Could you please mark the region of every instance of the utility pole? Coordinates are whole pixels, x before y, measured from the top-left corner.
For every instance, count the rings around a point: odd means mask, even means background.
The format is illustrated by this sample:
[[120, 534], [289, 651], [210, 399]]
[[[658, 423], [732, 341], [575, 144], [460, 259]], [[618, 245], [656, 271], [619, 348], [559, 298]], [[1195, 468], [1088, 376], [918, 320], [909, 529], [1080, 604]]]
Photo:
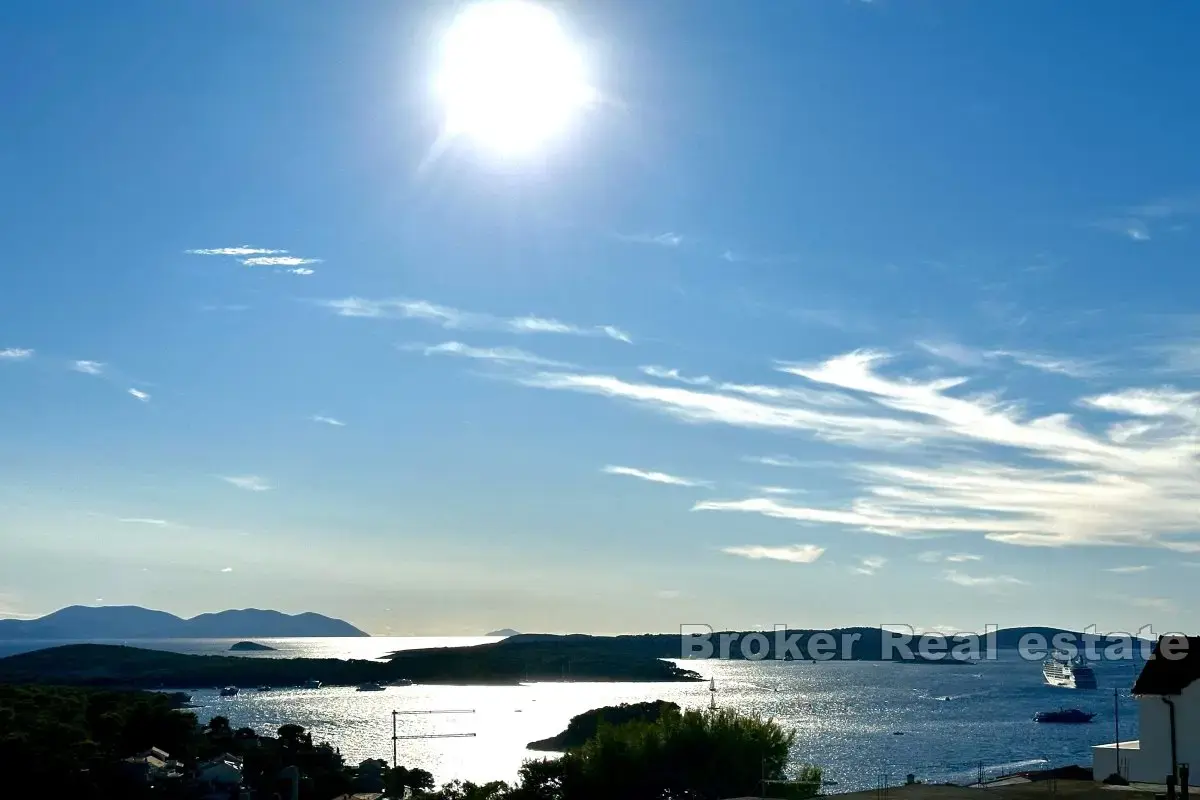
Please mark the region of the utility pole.
[[1114, 730], [1116, 775], [1121, 776], [1120, 753], [1120, 739], [1119, 716], [1119, 701], [1118, 688], [1114, 686]]

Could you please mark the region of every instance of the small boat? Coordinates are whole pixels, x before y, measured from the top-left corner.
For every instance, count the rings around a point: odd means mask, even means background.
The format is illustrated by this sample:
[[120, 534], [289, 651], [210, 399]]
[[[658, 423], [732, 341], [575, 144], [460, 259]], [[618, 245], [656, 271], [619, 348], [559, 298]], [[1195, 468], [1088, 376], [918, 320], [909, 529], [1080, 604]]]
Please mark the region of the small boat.
[[307, 681], [303, 684], [303, 688], [310, 689], [317, 689], [321, 688], [322, 684], [319, 680], [312, 679]]
[[222, 697], [230, 697], [238, 695], [238, 688], [233, 686], [227, 686], [220, 689], [219, 694]]
[[266, 685], [262, 685], [264, 686], [259, 686], [257, 691], [262, 692], [270, 691], [274, 688], [273, 687]]
[[369, 682], [361, 684], [357, 687], [357, 691], [362, 692], [367, 692], [384, 691], [385, 687], [377, 682]]
[[390, 683], [391, 686], [410, 686], [414, 685], [412, 680], [405, 678], [400, 678], [395, 680]]
[[1039, 712], [1034, 715], [1034, 721], [1041, 723], [1058, 723], [1075, 724], [1088, 723], [1094, 718], [1095, 714], [1086, 712], [1079, 709], [1060, 709], [1056, 711], [1047, 711]]

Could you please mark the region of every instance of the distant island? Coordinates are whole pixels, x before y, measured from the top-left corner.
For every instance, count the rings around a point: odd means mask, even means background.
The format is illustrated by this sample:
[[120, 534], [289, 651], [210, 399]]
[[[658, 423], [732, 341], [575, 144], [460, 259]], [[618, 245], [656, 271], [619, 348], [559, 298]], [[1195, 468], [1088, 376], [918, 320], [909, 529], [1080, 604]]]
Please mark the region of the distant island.
[[0, 619], [0, 640], [111, 640], [186, 638], [217, 638], [364, 637], [369, 635], [344, 621], [310, 612], [291, 615], [272, 610], [246, 609], [203, 614], [187, 619], [164, 612], [133, 606], [71, 606], [33, 620]]
[[260, 652], [271, 651], [276, 651], [276, 648], [263, 644], [251, 641], [239, 641], [231, 646], [229, 650], [233, 652], [237, 652], [256, 651]]
[[520, 635], [520, 632], [509, 628], [502, 628], [502, 629], [491, 631], [485, 634], [485, 636], [494, 637], [508, 637]]

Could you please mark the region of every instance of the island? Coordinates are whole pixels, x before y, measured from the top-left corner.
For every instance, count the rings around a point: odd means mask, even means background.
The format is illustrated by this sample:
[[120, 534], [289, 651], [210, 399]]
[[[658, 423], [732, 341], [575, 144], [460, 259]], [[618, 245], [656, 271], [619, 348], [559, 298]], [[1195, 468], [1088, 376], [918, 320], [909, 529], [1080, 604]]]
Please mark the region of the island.
[[70, 606], [36, 619], [0, 619], [0, 640], [73, 640], [80, 641], [185, 638], [236, 639], [305, 637], [365, 637], [369, 635], [345, 621], [310, 612], [287, 614], [273, 610], [251, 609], [229, 610], [203, 614], [187, 619], [165, 612], [134, 606]]
[[0, 658], [0, 682], [138, 689], [185, 689], [218, 686], [298, 686], [314, 680], [328, 686], [356, 686], [369, 683], [385, 685], [403, 681], [426, 684], [484, 685], [516, 685], [524, 680], [637, 681], [648, 682], [700, 680], [700, 675], [658, 658], [596, 653], [589, 656], [581, 652], [566, 660], [549, 650], [507, 652], [496, 649], [500, 643], [470, 647], [407, 651], [387, 661], [350, 660], [331, 658], [260, 658], [232, 655], [191, 655], [120, 645], [88, 644], [63, 645]]
[[520, 632], [509, 628], [503, 628], [501, 629], [491, 631], [485, 634], [485, 636], [492, 637], [508, 637], [520, 635]]
[[229, 650], [233, 652], [273, 652], [278, 650], [276, 648], [263, 644], [251, 641], [239, 641], [231, 646]]
[[681, 709], [676, 703], [660, 700], [651, 702], [644, 702], [603, 707], [585, 712], [572, 718], [564, 731], [550, 738], [528, 743], [527, 749], [539, 751], [564, 752], [580, 747], [596, 735], [598, 729], [601, 724], [618, 725], [636, 721], [652, 723], [656, 722], [666, 713], [677, 712]]

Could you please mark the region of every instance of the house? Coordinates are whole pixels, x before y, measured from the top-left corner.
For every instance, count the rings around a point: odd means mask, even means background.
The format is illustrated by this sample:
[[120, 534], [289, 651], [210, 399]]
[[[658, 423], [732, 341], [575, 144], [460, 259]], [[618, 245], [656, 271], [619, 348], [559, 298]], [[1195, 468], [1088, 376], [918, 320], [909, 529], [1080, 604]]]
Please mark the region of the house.
[[227, 753], [217, 758], [201, 763], [197, 766], [196, 776], [198, 781], [215, 789], [223, 789], [240, 785], [242, 781], [242, 760]]
[[169, 754], [159, 748], [153, 747], [148, 750], [122, 760], [123, 769], [132, 779], [150, 783], [167, 778], [179, 777], [182, 773], [182, 764], [170, 758]]
[[1179, 775], [1179, 767], [1194, 764], [1200, 770], [1200, 637], [1161, 637], [1134, 684], [1132, 692], [1138, 702], [1138, 740], [1098, 745], [1092, 748], [1094, 777], [1099, 781], [1116, 772], [1129, 781], [1163, 784], [1169, 775]]

